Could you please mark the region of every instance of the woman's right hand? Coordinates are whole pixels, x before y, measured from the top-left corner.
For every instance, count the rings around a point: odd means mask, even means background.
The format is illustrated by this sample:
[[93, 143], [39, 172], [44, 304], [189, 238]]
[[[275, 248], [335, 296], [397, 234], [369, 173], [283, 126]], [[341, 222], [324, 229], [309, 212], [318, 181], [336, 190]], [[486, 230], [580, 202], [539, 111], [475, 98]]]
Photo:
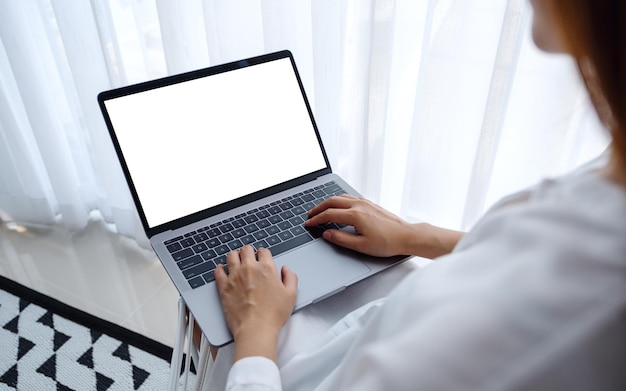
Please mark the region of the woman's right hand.
[[346, 194], [329, 198], [309, 211], [309, 218], [304, 225], [311, 228], [328, 222], [353, 226], [355, 230], [354, 234], [346, 231], [334, 229], [327, 229], [323, 234], [324, 239], [332, 243], [363, 253], [374, 256], [383, 257], [398, 255], [413, 255], [430, 258], [434, 258], [449, 253], [464, 233], [433, 226], [425, 223], [411, 224], [387, 211], [381, 207], [365, 199]]
[[353, 226], [356, 232], [355, 234], [335, 229], [327, 229], [323, 234], [324, 239], [335, 244], [367, 254], [382, 257], [406, 254], [405, 245], [412, 230], [410, 224], [375, 204], [365, 199], [346, 194], [332, 197], [318, 205], [309, 211], [309, 219], [305, 222], [305, 226], [312, 227], [325, 224], [329, 222]]

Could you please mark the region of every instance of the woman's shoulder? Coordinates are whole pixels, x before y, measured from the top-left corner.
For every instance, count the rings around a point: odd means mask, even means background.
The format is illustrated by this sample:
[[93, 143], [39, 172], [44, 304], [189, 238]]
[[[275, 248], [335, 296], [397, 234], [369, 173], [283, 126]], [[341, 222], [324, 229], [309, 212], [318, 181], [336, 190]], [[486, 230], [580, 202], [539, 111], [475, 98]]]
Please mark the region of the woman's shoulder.
[[626, 189], [592, 172], [582, 175], [569, 176], [553, 180], [546, 180], [525, 194], [524, 202], [502, 204], [486, 214], [458, 245], [456, 250], [464, 250], [480, 242], [492, 240], [507, 243], [516, 247], [531, 246], [546, 251], [550, 249], [570, 252], [574, 249], [592, 252], [595, 258], [604, 253], [618, 255], [623, 258], [626, 251], [623, 239], [626, 235]]

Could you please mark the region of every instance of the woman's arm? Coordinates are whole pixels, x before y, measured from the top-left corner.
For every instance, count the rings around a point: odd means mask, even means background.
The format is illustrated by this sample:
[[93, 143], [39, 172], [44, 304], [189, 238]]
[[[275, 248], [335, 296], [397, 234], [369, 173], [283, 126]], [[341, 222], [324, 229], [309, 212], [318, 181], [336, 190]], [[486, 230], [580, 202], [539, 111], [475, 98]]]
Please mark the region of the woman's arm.
[[325, 231], [323, 237], [327, 240], [338, 245], [371, 255], [383, 257], [398, 255], [413, 255], [429, 258], [434, 258], [451, 252], [464, 233], [438, 227], [425, 223], [411, 224], [385, 210], [381, 207], [365, 199], [345, 194], [340, 196], [332, 197], [309, 211], [309, 219], [304, 225], [311, 227], [324, 224], [330, 222], [349, 225], [355, 227], [356, 235], [344, 231], [331, 229]]

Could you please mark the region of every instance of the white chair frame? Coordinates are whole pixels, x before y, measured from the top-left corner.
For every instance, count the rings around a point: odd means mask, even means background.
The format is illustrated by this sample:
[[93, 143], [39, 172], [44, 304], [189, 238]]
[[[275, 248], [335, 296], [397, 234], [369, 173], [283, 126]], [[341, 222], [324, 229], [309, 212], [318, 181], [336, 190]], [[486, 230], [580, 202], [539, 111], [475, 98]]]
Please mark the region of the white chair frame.
[[[193, 334], [195, 322], [193, 315], [188, 309], [183, 299], [179, 297], [178, 306], [178, 317], [175, 343], [170, 365], [170, 372], [168, 390], [173, 391], [177, 391], [180, 385], [179, 381], [183, 381], [182, 390], [188, 390], [188, 384], [191, 361], [193, 360], [196, 370], [196, 379], [191, 389], [195, 391], [202, 390], [205, 377], [213, 361], [210, 352], [210, 348], [207, 339], [202, 335], [199, 352], [193, 342]], [[185, 367], [183, 372], [180, 376], [183, 358], [186, 354], [189, 359], [185, 359]]]

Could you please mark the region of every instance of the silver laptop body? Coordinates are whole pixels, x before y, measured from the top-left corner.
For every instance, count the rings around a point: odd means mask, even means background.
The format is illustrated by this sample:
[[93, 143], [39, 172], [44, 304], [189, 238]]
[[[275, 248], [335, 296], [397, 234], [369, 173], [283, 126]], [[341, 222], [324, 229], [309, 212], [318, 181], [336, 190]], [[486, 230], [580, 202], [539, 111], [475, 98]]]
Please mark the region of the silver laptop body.
[[223, 314], [212, 272], [216, 264], [223, 263], [227, 252], [244, 244], [272, 249], [278, 268], [286, 264], [297, 273], [299, 280], [296, 310], [324, 299], [365, 278], [403, 261], [409, 257], [373, 258], [329, 244], [320, 237], [324, 227], [306, 230], [302, 224], [309, 209], [326, 198], [346, 192], [358, 196], [358, 192], [338, 176], [333, 174], [291, 53], [282, 51], [103, 92], [98, 95], [98, 101], [145, 231], [155, 252], [212, 346], [220, 347], [232, 341]]

